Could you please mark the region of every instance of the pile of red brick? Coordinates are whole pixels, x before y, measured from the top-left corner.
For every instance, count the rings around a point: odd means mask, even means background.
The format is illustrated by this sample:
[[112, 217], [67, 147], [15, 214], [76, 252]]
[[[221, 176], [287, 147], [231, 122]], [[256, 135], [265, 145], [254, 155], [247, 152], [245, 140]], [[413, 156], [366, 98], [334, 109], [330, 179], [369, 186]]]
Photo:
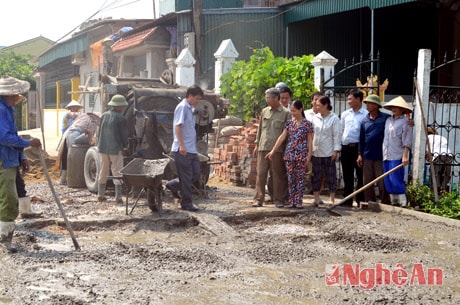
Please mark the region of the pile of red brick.
[[215, 175], [224, 181], [229, 182], [237, 186], [255, 187], [256, 179], [256, 158], [254, 154], [255, 142], [258, 125], [258, 121], [254, 119], [239, 128], [233, 128], [233, 134], [229, 134], [229, 131], [225, 132], [225, 126], [216, 123], [214, 138], [214, 150], [211, 145], [209, 150], [212, 154], [213, 167], [215, 171]]

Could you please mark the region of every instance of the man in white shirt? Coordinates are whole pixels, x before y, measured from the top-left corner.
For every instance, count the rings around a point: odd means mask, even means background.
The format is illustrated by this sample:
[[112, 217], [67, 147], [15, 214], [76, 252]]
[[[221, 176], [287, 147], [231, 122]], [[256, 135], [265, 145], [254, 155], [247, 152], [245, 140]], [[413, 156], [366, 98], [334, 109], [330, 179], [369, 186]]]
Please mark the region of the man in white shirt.
[[[342, 172], [344, 184], [344, 191], [343, 196], [346, 197], [355, 191], [355, 176], [357, 181], [356, 185], [356, 189], [363, 187], [363, 176], [362, 167], [358, 166], [357, 162], [358, 156], [358, 149], [361, 123], [367, 115], [368, 111], [362, 107], [363, 99], [363, 92], [358, 89], [353, 89], [348, 94], [347, 102], [350, 108], [342, 112], [340, 119], [341, 119], [342, 146], [341, 151], [341, 158]], [[360, 201], [364, 201], [364, 194], [361, 192], [355, 198], [359, 208]], [[341, 206], [347, 206], [351, 207], [353, 204], [353, 200], [349, 199]]]
[[316, 104], [318, 99], [325, 94], [319, 92], [319, 91], [312, 94], [311, 107], [310, 109], [304, 111], [304, 112], [306, 119], [312, 122], [313, 117], [317, 112], [318, 114], [318, 108]]
[[435, 130], [428, 126], [428, 140], [431, 145], [430, 148], [432, 155], [434, 170], [438, 187], [444, 190], [447, 190], [447, 186], [450, 182], [451, 178], [451, 164], [453, 160], [453, 157], [448, 147], [448, 142], [446, 138], [438, 134]]

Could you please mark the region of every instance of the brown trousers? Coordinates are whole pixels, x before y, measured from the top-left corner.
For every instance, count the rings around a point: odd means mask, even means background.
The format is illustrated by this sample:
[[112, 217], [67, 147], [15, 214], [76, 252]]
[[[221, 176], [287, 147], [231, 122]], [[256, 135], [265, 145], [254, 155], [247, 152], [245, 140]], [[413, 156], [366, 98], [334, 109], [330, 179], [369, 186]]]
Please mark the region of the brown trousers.
[[284, 152], [277, 152], [272, 155], [272, 161], [265, 157], [269, 151], [258, 151], [257, 156], [257, 174], [254, 200], [260, 202], [264, 202], [265, 198], [265, 187], [269, 171], [273, 181], [273, 192], [272, 196], [275, 203], [285, 203], [285, 196], [287, 188], [287, 183], [285, 163], [283, 159]]
[[[371, 160], [363, 159], [363, 186], [369, 183], [375, 179], [383, 174], [383, 161], [379, 160]], [[388, 204], [392, 203], [384, 186], [384, 180], [382, 179], [376, 183], [379, 190], [379, 196], [382, 203]], [[365, 201], [370, 202], [377, 202], [377, 197], [375, 192], [375, 188], [372, 186], [364, 190], [364, 197]]]

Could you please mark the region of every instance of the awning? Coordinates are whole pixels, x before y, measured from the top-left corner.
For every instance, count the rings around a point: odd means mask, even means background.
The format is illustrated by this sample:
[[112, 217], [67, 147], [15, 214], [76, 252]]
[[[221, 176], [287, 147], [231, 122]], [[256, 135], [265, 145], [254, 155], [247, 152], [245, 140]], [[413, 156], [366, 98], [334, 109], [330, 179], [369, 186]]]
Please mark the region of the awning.
[[414, 2], [418, 0], [351, 0], [344, 1], [342, 0], [311, 0], [300, 4], [286, 5], [285, 24], [327, 15], [368, 7], [371, 9], [375, 9], [385, 7], [392, 6]]
[[60, 58], [66, 57], [81, 52], [86, 51], [88, 47], [88, 39], [87, 34], [83, 34], [78, 36], [79, 37], [72, 38], [62, 43], [57, 44], [53, 46], [48, 50], [41, 54], [39, 58], [39, 67], [42, 67]]

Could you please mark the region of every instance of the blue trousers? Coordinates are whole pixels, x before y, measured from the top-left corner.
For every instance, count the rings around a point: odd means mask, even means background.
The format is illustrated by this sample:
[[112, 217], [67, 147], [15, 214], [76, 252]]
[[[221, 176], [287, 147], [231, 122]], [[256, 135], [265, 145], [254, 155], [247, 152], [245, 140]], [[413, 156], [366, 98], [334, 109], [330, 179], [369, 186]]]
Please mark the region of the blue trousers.
[[182, 198], [181, 201], [181, 208], [189, 208], [193, 206], [192, 197], [193, 188], [192, 186], [193, 182], [200, 177], [200, 161], [197, 154], [187, 153], [186, 156], [182, 156], [179, 152], [173, 152], [174, 156], [175, 164], [179, 179], [180, 190]]
[[[387, 176], [384, 179], [385, 188], [389, 194], [406, 194], [405, 180], [404, 182], [405, 171], [404, 167], [403, 167]], [[383, 160], [383, 167], [385, 173], [402, 163], [402, 160]]]

